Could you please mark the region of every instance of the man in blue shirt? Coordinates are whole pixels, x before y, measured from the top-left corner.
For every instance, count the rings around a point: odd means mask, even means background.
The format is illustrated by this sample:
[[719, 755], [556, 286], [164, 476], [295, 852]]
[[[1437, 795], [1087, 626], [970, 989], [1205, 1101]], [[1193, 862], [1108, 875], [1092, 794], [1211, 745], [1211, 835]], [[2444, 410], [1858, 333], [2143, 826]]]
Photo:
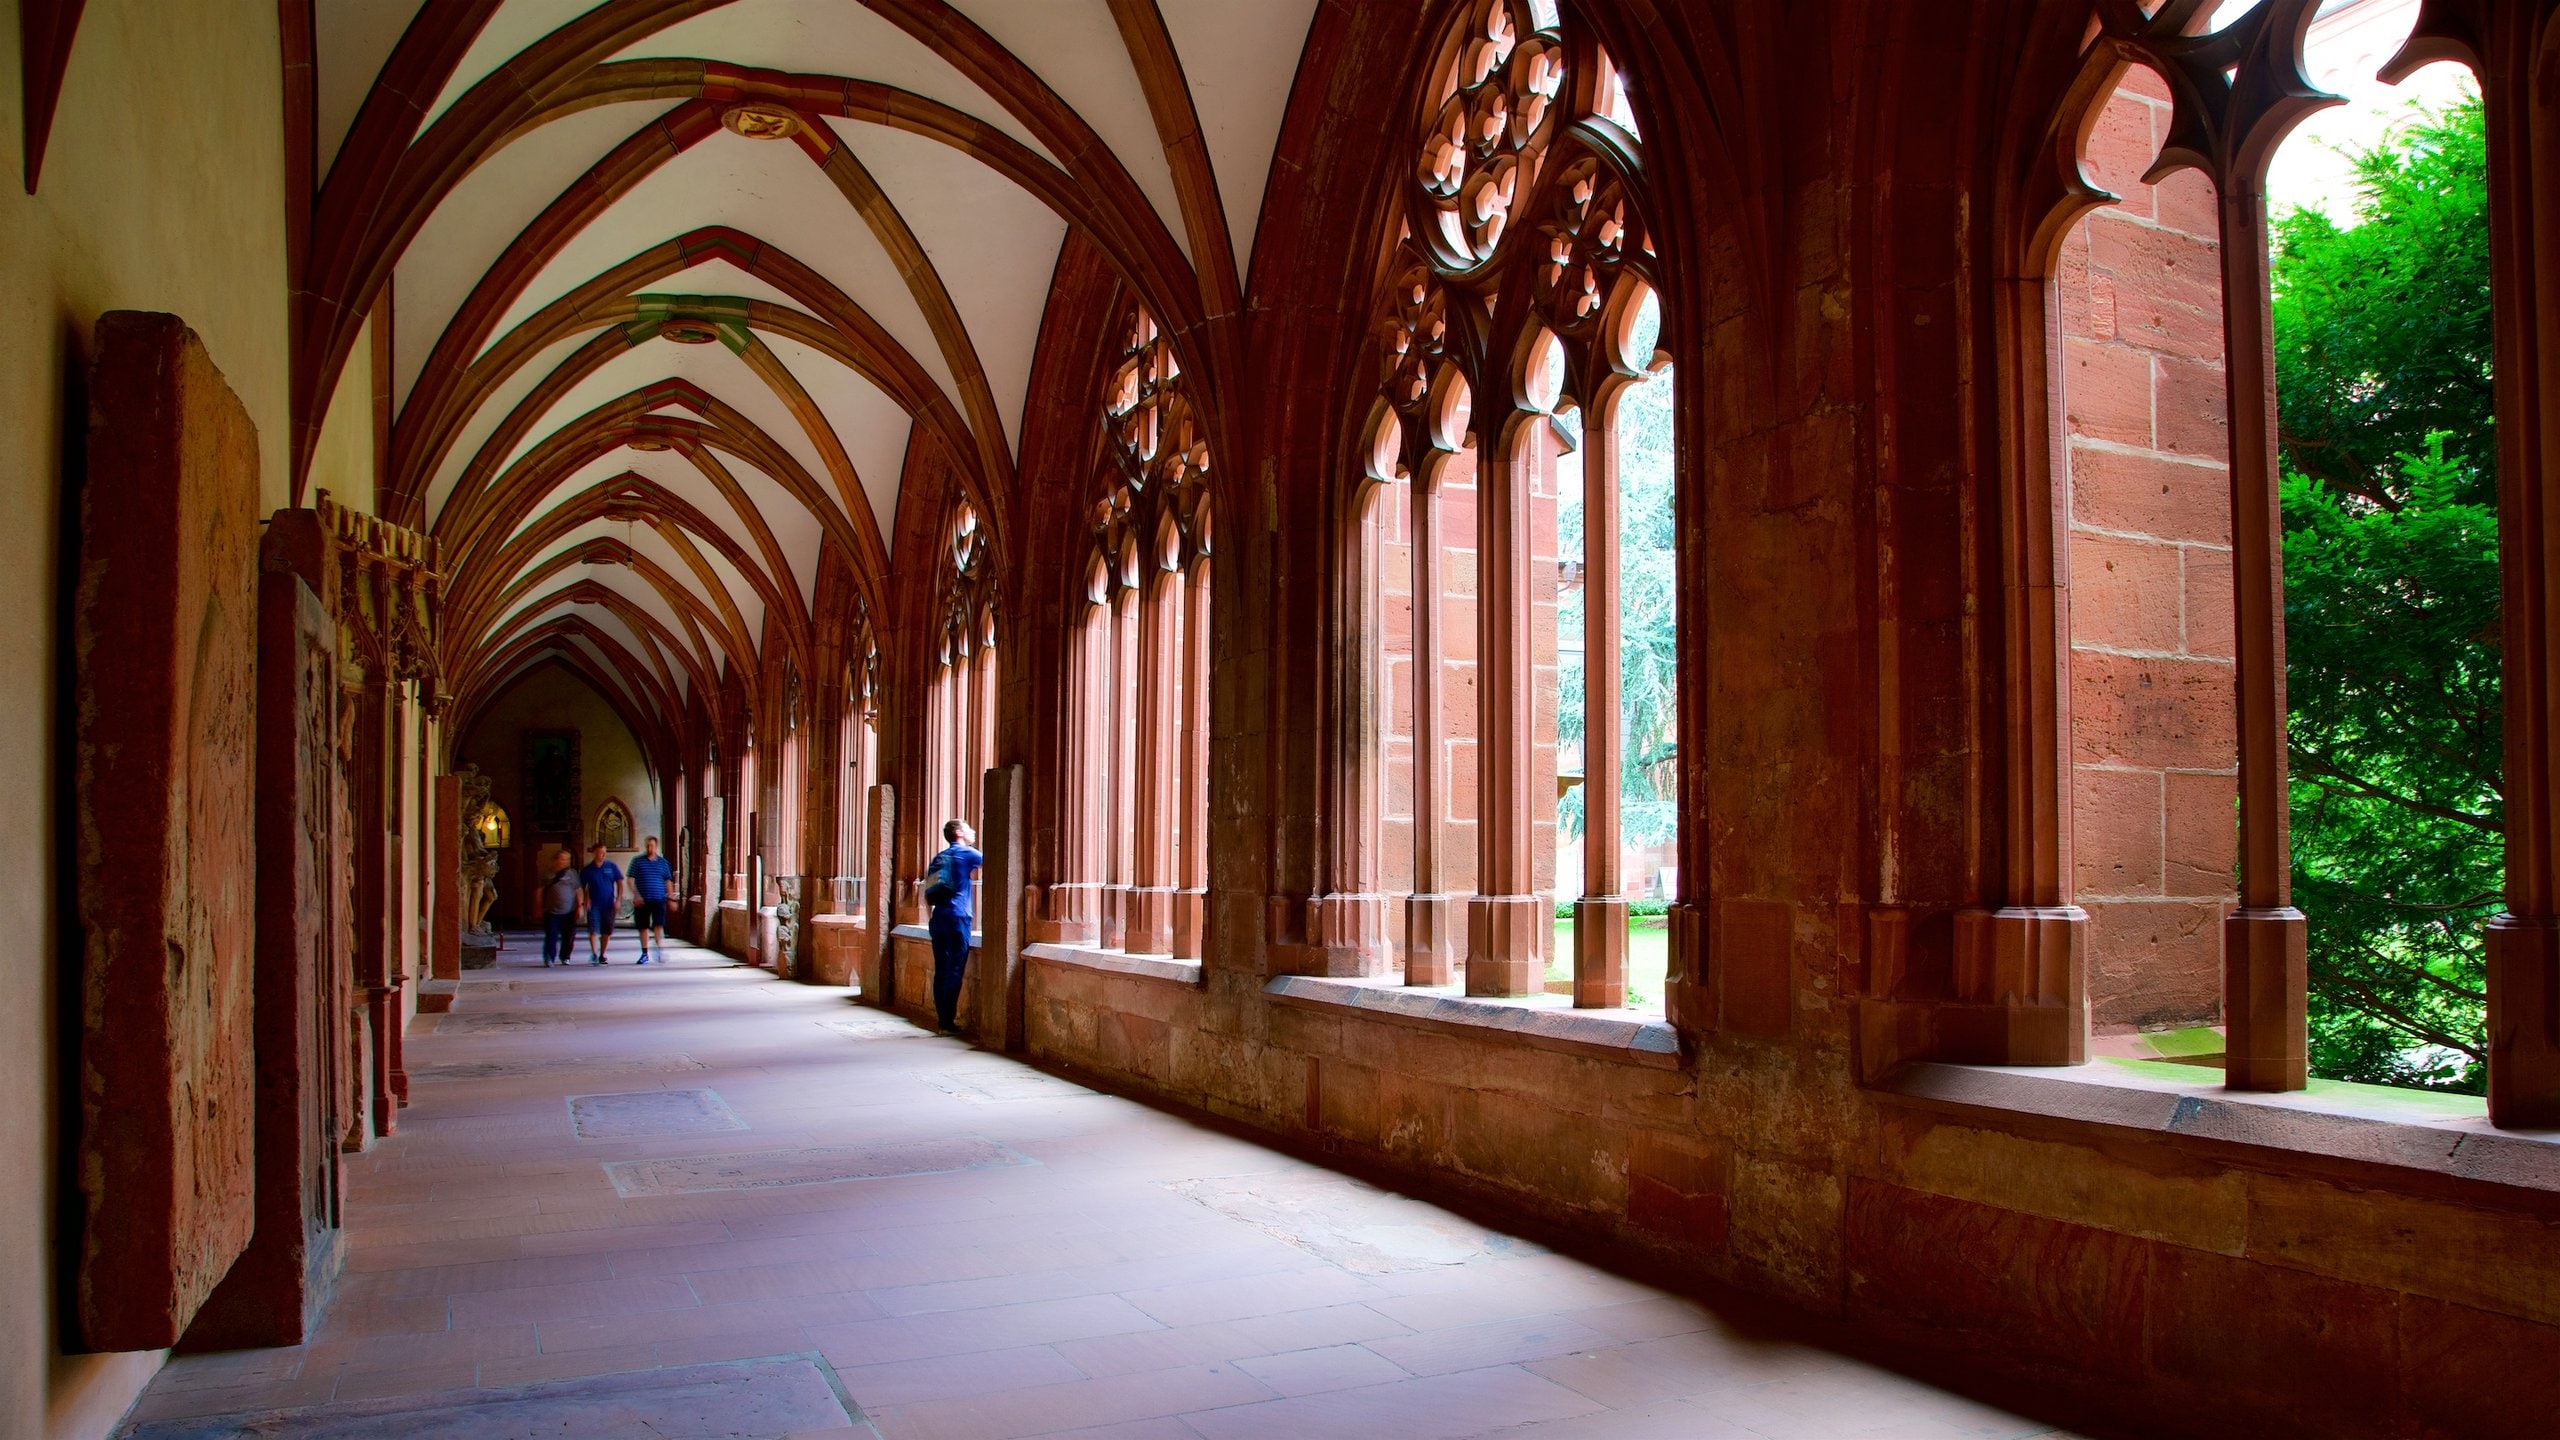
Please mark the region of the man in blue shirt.
[[974, 846], [975, 832], [964, 820], [951, 819], [942, 827], [947, 846], [932, 859], [925, 872], [926, 898], [931, 907], [928, 924], [935, 961], [933, 992], [940, 1027], [946, 1034], [956, 1029], [956, 1010], [968, 956], [970, 934], [973, 927], [975, 880], [985, 858]]
[[607, 857], [606, 846], [600, 842], [591, 847], [591, 862], [581, 869], [581, 907], [586, 913], [592, 965], [605, 965], [624, 878], [622, 870]]
[[635, 859], [625, 872], [635, 891], [635, 928], [640, 940], [641, 952], [637, 965], [650, 963], [651, 943], [655, 937], [659, 958], [663, 963], [664, 929], [672, 871], [671, 862], [659, 853], [659, 839], [653, 836], [644, 840], [644, 853]]

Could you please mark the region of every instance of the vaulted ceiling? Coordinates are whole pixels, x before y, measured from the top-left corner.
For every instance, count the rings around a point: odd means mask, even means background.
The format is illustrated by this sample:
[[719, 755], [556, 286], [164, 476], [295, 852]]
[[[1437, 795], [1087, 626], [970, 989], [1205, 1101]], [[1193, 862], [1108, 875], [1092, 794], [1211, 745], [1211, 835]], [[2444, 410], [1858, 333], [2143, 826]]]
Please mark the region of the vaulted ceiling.
[[313, 8], [310, 127], [318, 192], [298, 312], [297, 459], [306, 468], [323, 412], [368, 317], [389, 316], [383, 370], [394, 427], [380, 513], [436, 535], [447, 557], [447, 671], [466, 692], [494, 696], [512, 676], [554, 657], [631, 689], [624, 703], [677, 705], [723, 673], [751, 673], [769, 630], [806, 635], [824, 548], [835, 547], [878, 613], [910, 444], [931, 433], [983, 499], [1009, 486], [1040, 320], [1064, 236], [1078, 228], [1160, 315], [1177, 324], [1238, 310], [1272, 152], [1315, 0], [320, 0]]

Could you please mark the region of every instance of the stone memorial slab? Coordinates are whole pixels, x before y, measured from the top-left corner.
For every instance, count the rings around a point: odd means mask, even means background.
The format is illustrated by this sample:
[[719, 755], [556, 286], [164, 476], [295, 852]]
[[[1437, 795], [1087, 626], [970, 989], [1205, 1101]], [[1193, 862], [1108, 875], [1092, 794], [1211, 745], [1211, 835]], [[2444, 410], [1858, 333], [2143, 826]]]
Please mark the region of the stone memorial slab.
[[456, 1062], [409, 1066], [411, 1081], [455, 1081], [559, 1075], [565, 1073], [668, 1073], [705, 1070], [706, 1066], [687, 1054], [667, 1053]]
[[747, 1130], [747, 1126], [714, 1091], [708, 1089], [685, 1089], [567, 1096], [573, 1130], [582, 1139], [635, 1138]]
[[928, 1037], [934, 1032], [892, 1015], [873, 1013], [852, 1015], [845, 1018], [817, 1021], [820, 1026], [860, 1039], [899, 1039]]
[[621, 1198], [638, 1198], [766, 1189], [854, 1180], [949, 1173], [1033, 1164], [1028, 1157], [983, 1137], [957, 1137], [940, 1140], [810, 1148], [607, 1163], [604, 1168]]
[[1060, 1099], [1093, 1098], [1101, 1092], [1033, 1070], [1011, 1068], [953, 1072], [922, 1077], [932, 1086], [955, 1097], [976, 1103], [1000, 1103]]
[[486, 1012], [450, 1012], [435, 1018], [432, 1033], [441, 1037], [490, 1035], [574, 1028], [574, 1021], [564, 1016], [544, 1013]]
[[862, 1422], [858, 1411], [849, 1412], [824, 1371], [811, 1360], [789, 1359], [701, 1365], [612, 1375], [512, 1389], [486, 1389], [458, 1398], [448, 1393], [145, 1423], [124, 1432], [128, 1440], [229, 1440], [249, 1436], [294, 1436], [301, 1440], [596, 1440], [720, 1440], [800, 1434], [835, 1434]]
[[1344, 1177], [1285, 1173], [1175, 1181], [1169, 1188], [1221, 1214], [1256, 1227], [1357, 1274], [1379, 1274], [1432, 1269], [1496, 1257], [1512, 1258], [1545, 1253], [1542, 1247], [1472, 1223], [1438, 1207]]
[[172, 1345], [248, 1243], [254, 1224], [253, 1124], [257, 1110], [254, 1015], [253, 773], [260, 447], [254, 423], [194, 334], [173, 315], [113, 311], [98, 322], [73, 619], [76, 660], [75, 866], [83, 952], [80, 1183], [86, 1209], [75, 1294], [83, 1342], [94, 1350], [147, 1350]]

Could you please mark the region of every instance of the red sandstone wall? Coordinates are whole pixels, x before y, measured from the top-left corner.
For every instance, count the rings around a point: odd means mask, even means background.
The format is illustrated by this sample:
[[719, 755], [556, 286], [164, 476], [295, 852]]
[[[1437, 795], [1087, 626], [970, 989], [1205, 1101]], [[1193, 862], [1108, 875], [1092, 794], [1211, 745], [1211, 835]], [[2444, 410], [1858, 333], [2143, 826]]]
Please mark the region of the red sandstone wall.
[[2228, 486], [2214, 193], [2192, 170], [2153, 188], [2138, 181], [2158, 149], [2168, 114], [2165, 92], [2150, 72], [2136, 69], [2106, 108], [2090, 141], [2088, 171], [2123, 200], [2087, 219], [2065, 242], [2058, 279], [2070, 492], [2074, 831], [2078, 898], [2093, 918], [2092, 1006], [2098, 1026], [2213, 1022], [2219, 1015], [2219, 919], [2235, 892], [2235, 756]]

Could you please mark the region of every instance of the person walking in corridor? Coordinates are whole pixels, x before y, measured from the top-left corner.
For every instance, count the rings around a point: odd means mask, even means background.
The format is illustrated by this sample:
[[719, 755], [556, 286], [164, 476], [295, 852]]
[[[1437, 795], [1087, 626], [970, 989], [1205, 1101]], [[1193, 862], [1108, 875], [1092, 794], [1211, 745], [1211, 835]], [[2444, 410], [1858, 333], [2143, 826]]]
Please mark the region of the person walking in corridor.
[[556, 963], [565, 966], [568, 962], [581, 900], [582, 877], [573, 864], [570, 852], [563, 848], [555, 853], [554, 869], [545, 882], [541, 893], [544, 931], [542, 956], [545, 969]]
[[634, 928], [638, 936], [641, 952], [637, 964], [644, 965], [650, 962], [653, 938], [660, 963], [664, 962], [664, 928], [672, 871], [671, 862], [659, 852], [660, 839], [652, 835], [645, 840], [643, 854], [635, 858], [625, 873], [635, 892]]
[[956, 1008], [966, 968], [974, 916], [975, 879], [985, 860], [975, 845], [975, 832], [965, 821], [954, 818], [942, 827], [947, 846], [933, 858], [926, 869], [924, 898], [930, 909], [928, 925], [935, 960], [933, 993], [940, 1029], [947, 1034], [956, 1029]]
[[606, 846], [600, 842], [591, 847], [591, 861], [580, 872], [583, 891], [582, 906], [586, 913], [592, 965], [608, 964], [607, 954], [625, 878], [620, 868], [608, 858]]

